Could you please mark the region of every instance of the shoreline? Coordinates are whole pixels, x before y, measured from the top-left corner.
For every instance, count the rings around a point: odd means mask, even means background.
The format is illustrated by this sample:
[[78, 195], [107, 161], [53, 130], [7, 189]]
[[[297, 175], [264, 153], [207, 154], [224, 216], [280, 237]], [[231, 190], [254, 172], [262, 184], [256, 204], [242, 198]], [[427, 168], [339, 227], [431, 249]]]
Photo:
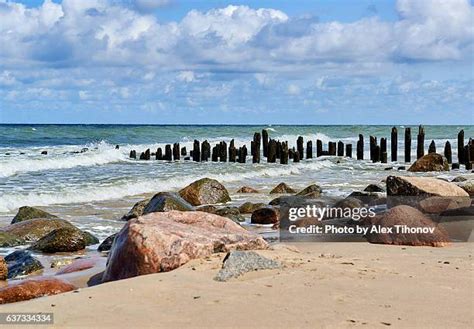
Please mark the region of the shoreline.
[[281, 261], [285, 268], [278, 270], [267, 270], [249, 273], [228, 282], [217, 282], [213, 279], [221, 265], [224, 254], [215, 254], [207, 258], [194, 260], [170, 272], [147, 275], [103, 284], [68, 293], [11, 304], [2, 305], [2, 312], [20, 312], [26, 309], [31, 312], [54, 312], [55, 322], [54, 327], [90, 327], [101, 323], [102, 327], [236, 327], [314, 327], [336, 328], [360, 326], [369, 327], [448, 327], [453, 328], [470, 327], [474, 324], [471, 316], [473, 283], [472, 255], [474, 250], [472, 243], [455, 243], [445, 248], [392, 246], [363, 243], [309, 243], [277, 244], [270, 250], [257, 251], [260, 255]]

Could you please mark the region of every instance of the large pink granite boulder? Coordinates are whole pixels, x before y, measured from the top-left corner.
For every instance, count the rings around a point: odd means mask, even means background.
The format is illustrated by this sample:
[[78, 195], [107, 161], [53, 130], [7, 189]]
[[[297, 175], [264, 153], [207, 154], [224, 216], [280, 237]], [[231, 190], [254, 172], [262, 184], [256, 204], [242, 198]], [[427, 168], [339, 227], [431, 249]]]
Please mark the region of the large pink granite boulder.
[[35, 298], [57, 294], [75, 290], [77, 287], [66, 281], [55, 278], [40, 278], [38, 279], [31, 279], [20, 281], [19, 282], [0, 289], [0, 304], [12, 303], [14, 302], [23, 301]]
[[226, 252], [233, 250], [265, 249], [269, 247], [262, 237], [247, 231], [239, 225], [227, 218], [199, 211], [191, 212], [169, 211], [170, 212], [151, 213], [129, 221], [118, 234], [110, 253], [107, 266], [103, 276], [103, 281], [112, 281], [142, 275], [173, 270], [193, 259], [205, 257], [217, 252]]

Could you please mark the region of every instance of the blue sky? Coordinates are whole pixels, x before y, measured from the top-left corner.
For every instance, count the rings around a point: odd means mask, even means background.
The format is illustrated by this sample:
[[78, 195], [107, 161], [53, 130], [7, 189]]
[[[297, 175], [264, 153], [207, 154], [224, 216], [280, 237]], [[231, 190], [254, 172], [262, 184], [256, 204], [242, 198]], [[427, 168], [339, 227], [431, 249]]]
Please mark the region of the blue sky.
[[389, 124], [473, 124], [474, 87], [474, 6], [470, 0], [326, 1], [248, 1], [118, 0], [12, 1], [0, 0], [0, 123], [188, 123]]

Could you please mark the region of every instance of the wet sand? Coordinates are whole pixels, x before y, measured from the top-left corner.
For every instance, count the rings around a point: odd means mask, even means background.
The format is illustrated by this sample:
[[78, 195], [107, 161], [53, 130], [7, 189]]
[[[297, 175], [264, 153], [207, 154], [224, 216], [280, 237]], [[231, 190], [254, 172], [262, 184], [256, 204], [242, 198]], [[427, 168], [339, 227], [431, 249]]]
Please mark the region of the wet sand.
[[376, 245], [365, 243], [297, 243], [290, 245], [275, 245], [275, 250], [259, 251], [263, 255], [281, 261], [284, 265], [284, 269], [253, 272], [228, 282], [217, 282], [213, 279], [220, 267], [224, 254], [216, 254], [206, 259], [195, 260], [174, 271], [144, 276], [81, 289], [75, 292], [2, 306], [2, 312], [54, 312], [55, 327], [160, 328], [194, 327], [237, 328], [297, 328], [394, 327], [466, 328], [474, 326], [473, 303], [474, 284], [473, 277], [473, 243], [457, 243], [445, 248]]

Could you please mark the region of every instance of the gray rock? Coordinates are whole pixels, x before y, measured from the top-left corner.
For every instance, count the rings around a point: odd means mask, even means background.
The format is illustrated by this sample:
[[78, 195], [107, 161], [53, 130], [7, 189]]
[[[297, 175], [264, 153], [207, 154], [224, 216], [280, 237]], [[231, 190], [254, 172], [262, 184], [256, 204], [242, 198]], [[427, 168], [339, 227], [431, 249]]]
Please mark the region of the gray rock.
[[278, 262], [267, 258], [262, 256], [255, 252], [251, 251], [230, 251], [224, 259], [222, 269], [218, 273], [214, 279], [214, 280], [219, 281], [227, 281], [232, 278], [236, 278], [240, 276], [245, 273], [252, 271], [270, 269], [276, 269], [281, 268], [281, 264]]
[[42, 265], [37, 259], [33, 257], [29, 251], [23, 250], [18, 250], [12, 253], [11, 253], [4, 258], [7, 263], [8, 269], [8, 279], [12, 279], [19, 276], [23, 276], [43, 269]]
[[108, 251], [110, 250], [117, 235], [117, 233], [116, 233], [109, 236], [99, 245], [98, 250], [100, 252]]
[[40, 209], [34, 207], [24, 206], [19, 208], [18, 212], [14, 218], [13, 219], [11, 223], [12, 224], [28, 220], [37, 218], [52, 219], [57, 219], [58, 217]]

